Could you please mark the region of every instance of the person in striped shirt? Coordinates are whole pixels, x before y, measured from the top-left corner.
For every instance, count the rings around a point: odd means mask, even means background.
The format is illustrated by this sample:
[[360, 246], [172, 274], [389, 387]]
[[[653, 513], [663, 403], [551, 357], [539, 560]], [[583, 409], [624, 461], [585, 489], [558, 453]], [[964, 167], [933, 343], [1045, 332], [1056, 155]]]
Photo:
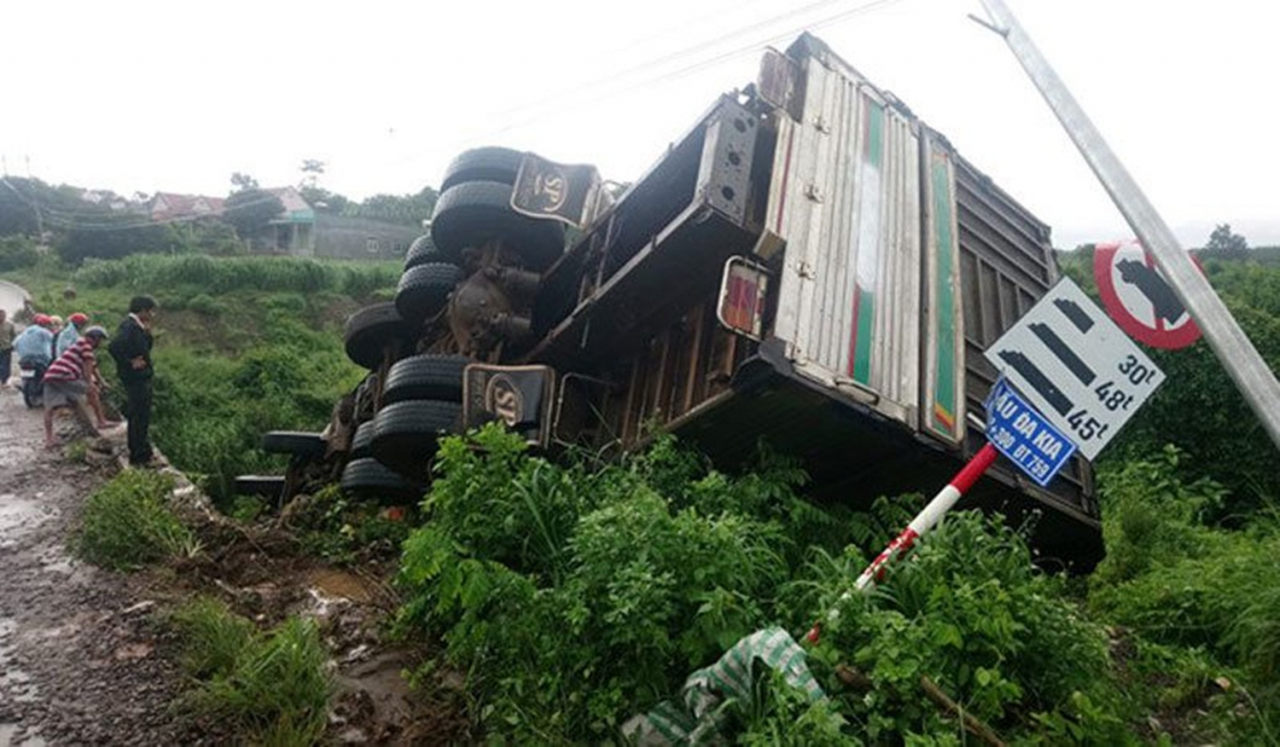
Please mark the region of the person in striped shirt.
[[108, 336], [106, 330], [99, 326], [92, 326], [85, 330], [83, 337], [75, 343], [62, 355], [49, 366], [43, 378], [44, 390], [44, 406], [45, 446], [51, 448], [58, 444], [53, 435], [53, 412], [63, 407], [79, 408], [86, 400], [92, 409], [96, 419], [96, 427], [102, 429], [115, 425], [104, 417], [98, 392], [105, 384], [98, 371], [95, 351]]

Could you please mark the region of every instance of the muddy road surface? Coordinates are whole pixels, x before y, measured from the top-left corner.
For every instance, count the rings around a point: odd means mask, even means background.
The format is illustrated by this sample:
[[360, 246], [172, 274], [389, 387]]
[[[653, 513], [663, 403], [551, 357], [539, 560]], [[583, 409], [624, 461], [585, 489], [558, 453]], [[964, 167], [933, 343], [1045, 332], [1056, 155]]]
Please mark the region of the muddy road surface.
[[101, 467], [92, 468], [66, 460], [59, 452], [44, 450], [40, 410], [27, 410], [16, 388], [0, 387], [0, 745], [121, 744], [173, 744], [199, 741], [198, 735], [180, 733], [170, 707], [182, 680], [179, 671], [156, 650], [163, 647], [143, 580], [103, 571], [73, 559], [67, 549], [85, 498], [106, 478]]

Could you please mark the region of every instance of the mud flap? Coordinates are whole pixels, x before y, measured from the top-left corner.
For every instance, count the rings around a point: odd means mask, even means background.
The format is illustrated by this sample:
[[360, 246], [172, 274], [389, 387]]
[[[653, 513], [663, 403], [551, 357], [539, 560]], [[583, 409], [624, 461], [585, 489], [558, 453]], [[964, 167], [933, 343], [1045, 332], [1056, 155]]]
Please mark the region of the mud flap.
[[525, 438], [531, 446], [546, 447], [550, 441], [552, 403], [556, 375], [552, 368], [540, 365], [506, 366], [483, 364], [470, 364], [465, 368], [463, 394], [463, 421], [465, 429], [470, 430], [496, 420], [502, 422]]

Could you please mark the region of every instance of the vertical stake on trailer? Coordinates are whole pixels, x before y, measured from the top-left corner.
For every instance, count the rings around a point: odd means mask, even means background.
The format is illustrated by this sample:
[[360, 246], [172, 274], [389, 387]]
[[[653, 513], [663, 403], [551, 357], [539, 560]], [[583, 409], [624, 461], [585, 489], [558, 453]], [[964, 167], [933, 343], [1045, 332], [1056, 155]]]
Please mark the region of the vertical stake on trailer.
[[995, 23], [972, 16], [969, 17], [1003, 38], [1143, 245], [1148, 248], [1176, 294], [1200, 328], [1209, 345], [1276, 445], [1280, 449], [1280, 383], [1207, 281], [1180, 246], [1174, 234], [1111, 149], [1076, 100], [1002, 0], [980, 0]]
[[[863, 591], [870, 588], [882, 575], [884, 565], [899, 553], [911, 548], [919, 538], [931, 530], [991, 465], [999, 455], [995, 447], [987, 442], [934, 498], [915, 516], [904, 530], [869, 564], [856, 581], [854, 591]], [[807, 633], [807, 640], [815, 644], [820, 636], [820, 621]], [[838, 600], [842, 602], [852, 597], [853, 591], [846, 591]], [[829, 619], [838, 616], [838, 610], [834, 608], [828, 613]]]

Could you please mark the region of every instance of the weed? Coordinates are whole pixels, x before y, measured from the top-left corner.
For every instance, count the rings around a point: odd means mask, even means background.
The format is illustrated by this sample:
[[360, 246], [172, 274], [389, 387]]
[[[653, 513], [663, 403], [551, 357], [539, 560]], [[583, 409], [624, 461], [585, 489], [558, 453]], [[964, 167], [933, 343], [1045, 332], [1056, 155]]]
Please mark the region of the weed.
[[69, 444], [65, 451], [65, 455], [68, 460], [77, 463], [82, 464], [86, 463], [88, 451], [88, 442], [82, 438]]
[[223, 602], [207, 597], [200, 597], [189, 602], [171, 613], [169, 620], [182, 635], [182, 664], [189, 675], [199, 680], [234, 670], [241, 654], [252, 645], [256, 632], [252, 622], [231, 612]]
[[252, 523], [266, 510], [266, 505], [261, 499], [255, 496], [239, 495], [234, 498], [231, 506], [230, 515], [239, 522]]
[[182, 640], [184, 666], [198, 684], [182, 701], [195, 712], [228, 720], [253, 743], [293, 745], [314, 744], [325, 729], [328, 703], [333, 687], [327, 668], [327, 656], [314, 621], [291, 617], [271, 632], [259, 633], [249, 621], [231, 612], [224, 604], [210, 599], [198, 599], [175, 612], [170, 618]]
[[416, 510], [412, 508], [407, 512], [383, 507], [375, 500], [356, 500], [345, 495], [335, 483], [310, 496], [298, 498], [289, 508], [288, 525], [300, 533], [301, 542], [308, 552], [336, 565], [352, 565], [363, 560], [394, 557], [413, 526]]
[[73, 542], [73, 548], [80, 557], [94, 564], [117, 570], [129, 570], [163, 558], [191, 556], [199, 551], [199, 543], [195, 536], [170, 510], [166, 502], [173, 485], [172, 479], [166, 475], [140, 470], [125, 470], [93, 493], [85, 503], [81, 527]]

